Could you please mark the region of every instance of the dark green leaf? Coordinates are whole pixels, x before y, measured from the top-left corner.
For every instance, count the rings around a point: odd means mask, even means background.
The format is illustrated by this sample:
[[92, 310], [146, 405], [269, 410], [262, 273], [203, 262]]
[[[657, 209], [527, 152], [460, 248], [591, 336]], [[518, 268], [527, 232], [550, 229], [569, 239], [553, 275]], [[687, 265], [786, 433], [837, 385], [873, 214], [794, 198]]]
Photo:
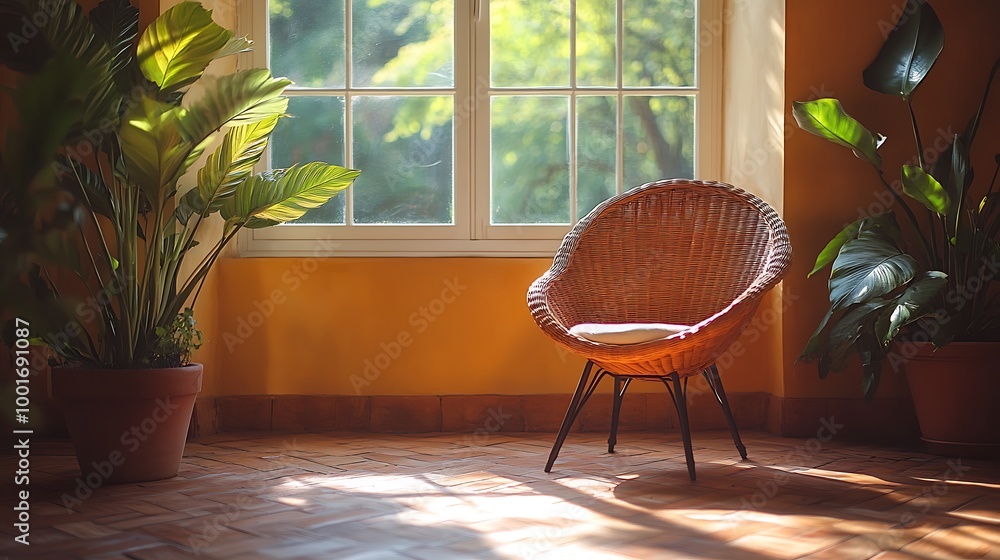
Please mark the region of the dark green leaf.
[[908, 98], [928, 73], [943, 48], [944, 34], [941, 24], [935, 12], [925, 0], [908, 0], [904, 12], [896, 26], [890, 34], [873, 62], [863, 73], [864, 83], [870, 89], [886, 94]]
[[874, 396], [879, 384], [883, 361], [885, 357], [885, 349], [878, 340], [872, 333], [867, 333], [858, 339], [859, 357], [861, 358], [862, 370], [862, 390], [866, 400], [871, 400]]
[[112, 54], [105, 42], [100, 39], [86, 14], [74, 1], [61, 1], [40, 8], [50, 14], [48, 22], [39, 28], [57, 54], [74, 57], [87, 68], [92, 84], [85, 98], [84, 114], [79, 133], [88, 132], [92, 134], [100, 128], [99, 123], [117, 113], [121, 97], [117, 95], [112, 72]]
[[829, 264], [833, 262], [843, 245], [849, 240], [857, 237], [862, 233], [882, 234], [895, 241], [899, 239], [899, 227], [892, 212], [861, 218], [847, 226], [830, 241], [817, 257], [814, 267], [806, 277], [810, 277], [821, 270]]
[[898, 244], [901, 238], [901, 232], [895, 217], [895, 213], [891, 211], [882, 214], [872, 215], [863, 220], [857, 237], [874, 236], [893, 241]]
[[824, 248], [817, 257], [814, 267], [806, 277], [810, 277], [821, 270], [834, 261], [841, 248], [847, 241], [856, 237], [864, 217], [854, 222], [846, 227], [833, 238]]
[[971, 167], [967, 148], [960, 135], [955, 135], [951, 148], [951, 153], [948, 159], [950, 164], [946, 174], [948, 178], [945, 189], [956, 203], [951, 206], [947, 216], [948, 222], [954, 230], [958, 230], [961, 214], [964, 205], [968, 187], [971, 182]]
[[881, 312], [892, 304], [892, 301], [877, 299], [851, 308], [834, 324], [831, 330], [829, 342], [829, 366], [832, 371], [841, 371], [846, 368], [847, 361], [854, 348], [856, 341], [866, 332], [870, 333]]
[[875, 361], [870, 359], [866, 362], [862, 361], [862, 389], [865, 399], [869, 401], [873, 399], [879, 385], [882, 366], [882, 360]]
[[84, 200], [88, 201], [91, 209], [97, 214], [114, 219], [115, 213], [112, 204], [112, 195], [104, 180], [96, 173], [82, 163], [61, 154], [57, 157], [60, 171], [58, 178], [61, 184], [69, 186], [69, 190], [82, 196]]
[[138, 34], [138, 26], [139, 10], [132, 6], [128, 0], [102, 0], [90, 13], [90, 19], [96, 33], [104, 40], [110, 51], [112, 59], [111, 70], [119, 84], [119, 88], [123, 91], [127, 91], [129, 79], [118, 79], [119, 75], [126, 71], [133, 58], [133, 51], [132, 42]]
[[881, 236], [866, 235], [845, 244], [834, 262], [829, 284], [831, 304], [834, 310], [844, 309], [853, 304], [866, 302], [894, 291], [912, 280], [918, 268], [917, 262], [910, 256], [901, 252], [895, 244]]
[[817, 328], [807, 343], [798, 360], [809, 362], [824, 353], [824, 342], [823, 333], [833, 314], [832, 308], [825, 315]]
[[830, 97], [807, 102], [793, 102], [793, 116], [800, 127], [806, 131], [837, 144], [850, 148], [856, 156], [867, 161], [876, 168], [881, 168], [882, 160], [877, 151], [883, 137], [877, 137], [844, 111], [839, 101]]
[[881, 339], [884, 344], [888, 344], [898, 333], [901, 328], [925, 315], [934, 311], [929, 305], [947, 283], [947, 275], [939, 271], [928, 271], [911, 283], [900, 297], [896, 299], [889, 315], [887, 329]]
[[197, 188], [193, 188], [187, 192], [180, 198], [175, 211], [175, 215], [181, 224], [187, 224], [191, 216], [197, 214], [201, 214], [204, 208], [201, 196]]

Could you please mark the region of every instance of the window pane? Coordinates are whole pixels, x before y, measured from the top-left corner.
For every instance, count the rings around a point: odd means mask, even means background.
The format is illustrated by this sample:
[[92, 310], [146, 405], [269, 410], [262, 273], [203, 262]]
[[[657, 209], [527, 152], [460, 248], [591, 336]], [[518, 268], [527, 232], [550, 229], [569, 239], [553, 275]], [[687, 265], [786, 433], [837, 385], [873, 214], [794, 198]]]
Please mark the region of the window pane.
[[582, 218], [600, 202], [615, 194], [616, 182], [616, 118], [617, 98], [613, 96], [588, 96], [577, 98], [577, 219]]
[[355, 0], [352, 5], [353, 38], [352, 43], [352, 80], [355, 87], [451, 87], [454, 81], [454, 5], [452, 0]]
[[491, 84], [498, 87], [569, 86], [570, 22], [570, 0], [495, 0], [487, 3], [490, 11], [491, 65]]
[[287, 77], [301, 87], [343, 87], [345, 83], [345, 49], [344, 0], [269, 0], [269, 13], [270, 67], [274, 75]]
[[623, 84], [627, 87], [685, 86], [695, 86], [695, 33], [697, 0], [624, 0], [623, 72]]
[[354, 218], [357, 223], [376, 224], [453, 224], [453, 126], [454, 96], [360, 96], [353, 100], [353, 134], [354, 166], [363, 171], [354, 184]]
[[569, 194], [568, 119], [568, 98], [564, 96], [499, 96], [491, 99], [491, 221], [495, 224], [526, 223], [570, 223]]
[[616, 15], [616, 0], [577, 0], [577, 30], [576, 45], [577, 83], [581, 86], [594, 86], [617, 87], [616, 38], [617, 34]]
[[693, 178], [694, 160], [694, 98], [687, 96], [629, 96], [624, 99], [624, 189], [628, 189], [650, 181], [667, 178]]
[[[292, 165], [318, 161], [344, 166], [344, 99], [340, 97], [316, 97], [294, 96], [289, 99], [288, 113], [290, 117], [280, 119], [270, 140], [271, 158], [271, 167], [275, 169], [288, 167]], [[346, 197], [341, 193], [322, 206], [310, 210], [294, 223], [344, 224]]]

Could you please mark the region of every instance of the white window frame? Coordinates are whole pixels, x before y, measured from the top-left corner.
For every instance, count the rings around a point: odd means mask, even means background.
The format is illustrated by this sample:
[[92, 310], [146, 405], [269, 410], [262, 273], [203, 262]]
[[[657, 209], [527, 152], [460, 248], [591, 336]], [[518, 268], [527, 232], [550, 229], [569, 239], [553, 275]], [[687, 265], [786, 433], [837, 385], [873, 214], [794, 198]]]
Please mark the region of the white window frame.
[[[246, 257], [303, 256], [410, 256], [445, 256], [550, 257], [572, 225], [490, 224], [490, 162], [489, 95], [482, 95], [486, 84], [475, 78], [477, 67], [488, 81], [489, 58], [489, 0], [455, 0], [455, 88], [352, 88], [364, 95], [425, 93], [431, 95], [454, 91], [456, 102], [454, 121], [454, 225], [305, 225], [281, 226], [240, 232], [237, 243], [239, 254]], [[570, 119], [575, 115], [575, 92], [619, 96], [617, 129], [621, 146], [623, 97], [634, 95], [695, 95], [695, 179], [717, 179], [721, 173], [722, 100], [722, 38], [719, 24], [723, 19], [723, 0], [698, 0], [698, 20], [695, 34], [697, 63], [695, 86], [671, 88], [547, 88], [542, 90], [498, 88], [489, 91], [518, 92], [534, 95], [570, 95]], [[265, 67], [268, 60], [268, 15], [267, 0], [251, 0], [237, 3], [237, 30], [254, 40], [254, 51], [239, 55], [239, 68]], [[575, 126], [569, 128], [571, 183], [576, 181], [576, 149]], [[618, 149], [616, 193], [635, 185], [623, 185], [622, 155]], [[351, 161], [351, 121], [345, 121], [346, 161]], [[617, 49], [619, 68], [622, 62], [622, 28], [618, 28]], [[258, 171], [269, 168], [269, 151], [258, 166]], [[286, 95], [308, 94], [291, 89]], [[571, 76], [576, 63], [571, 55]], [[619, 12], [625, 0], [617, 0]], [[348, 199], [347, 216], [353, 210]], [[570, 188], [570, 196], [575, 198], [576, 189]], [[348, 67], [352, 54], [347, 50]], [[351, 103], [349, 92], [345, 104]]]

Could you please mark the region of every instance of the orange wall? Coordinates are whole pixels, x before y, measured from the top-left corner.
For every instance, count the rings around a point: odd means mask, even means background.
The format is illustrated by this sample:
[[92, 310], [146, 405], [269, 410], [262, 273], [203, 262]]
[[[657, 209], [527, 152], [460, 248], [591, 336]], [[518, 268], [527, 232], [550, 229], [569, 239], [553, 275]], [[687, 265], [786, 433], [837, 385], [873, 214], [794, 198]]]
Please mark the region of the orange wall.
[[[819, 396], [858, 397], [861, 376], [857, 369], [820, 381], [812, 364], [792, 364], [827, 308], [825, 278], [804, 279], [819, 251], [843, 226], [859, 217], [859, 209], [878, 203], [875, 194], [882, 188], [869, 166], [845, 150], [798, 130], [786, 139], [785, 163], [784, 214], [796, 252], [796, 261], [785, 283], [788, 290], [804, 297], [784, 317], [784, 345], [785, 395], [796, 397]], [[892, 28], [894, 8], [905, 4], [899, 0], [850, 0], [831, 4], [812, 1], [795, 1], [786, 3], [786, 98], [788, 102], [823, 97], [839, 97], [848, 112], [869, 128], [889, 137], [881, 150], [889, 182], [899, 179], [899, 167], [915, 153], [905, 105], [901, 100], [870, 91], [862, 85], [861, 73], [874, 57], [883, 42], [882, 32]], [[961, 130], [977, 105], [991, 64], [1000, 56], [996, 25], [1000, 20], [1000, 3], [990, 0], [941, 0], [932, 2], [945, 30], [945, 47], [940, 59], [917, 91], [913, 101], [922, 130], [925, 149], [932, 145], [939, 127]], [[989, 149], [996, 151], [1000, 141], [1000, 101], [996, 90], [978, 140], [979, 153], [973, 155], [981, 176], [993, 170]], [[881, 396], [907, 395], [905, 384], [898, 374], [886, 373], [880, 389]]]
[[[212, 394], [339, 394], [388, 395], [413, 394], [504, 394], [567, 393], [574, 390], [583, 360], [562, 351], [536, 327], [525, 304], [527, 286], [550, 266], [550, 259], [484, 258], [350, 258], [323, 259], [253, 258], [221, 260], [218, 280], [219, 318], [215, 348], [222, 366], [210, 382]], [[728, 390], [734, 391], [762, 391], [763, 381], [752, 373], [766, 347], [748, 344], [745, 353], [722, 362]]]

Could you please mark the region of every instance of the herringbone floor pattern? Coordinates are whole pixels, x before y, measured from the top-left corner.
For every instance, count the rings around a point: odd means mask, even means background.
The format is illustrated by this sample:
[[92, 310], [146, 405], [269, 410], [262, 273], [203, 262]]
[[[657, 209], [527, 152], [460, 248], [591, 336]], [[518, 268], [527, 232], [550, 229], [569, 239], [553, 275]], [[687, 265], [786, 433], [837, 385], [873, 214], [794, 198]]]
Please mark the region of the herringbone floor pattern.
[[[740, 462], [727, 433], [695, 432], [694, 438], [699, 481], [689, 483], [677, 434], [625, 433], [619, 436], [618, 454], [607, 455], [604, 435], [572, 432], [551, 474], [542, 472], [553, 434], [489, 434], [482, 430], [474, 434], [394, 436], [345, 434], [226, 434], [189, 443], [179, 477], [165, 481], [100, 488], [68, 509], [62, 504], [73, 495], [78, 473], [67, 444], [36, 444], [32, 451], [31, 546], [13, 544], [11, 522], [1, 524], [0, 558], [125, 558], [140, 560], [188, 558], [473, 559], [562, 558], [571, 559], [792, 559], [1000, 558], [1000, 463], [952, 459], [875, 447], [745, 434], [750, 461]], [[0, 460], [4, 473], [12, 473], [10, 457]]]

